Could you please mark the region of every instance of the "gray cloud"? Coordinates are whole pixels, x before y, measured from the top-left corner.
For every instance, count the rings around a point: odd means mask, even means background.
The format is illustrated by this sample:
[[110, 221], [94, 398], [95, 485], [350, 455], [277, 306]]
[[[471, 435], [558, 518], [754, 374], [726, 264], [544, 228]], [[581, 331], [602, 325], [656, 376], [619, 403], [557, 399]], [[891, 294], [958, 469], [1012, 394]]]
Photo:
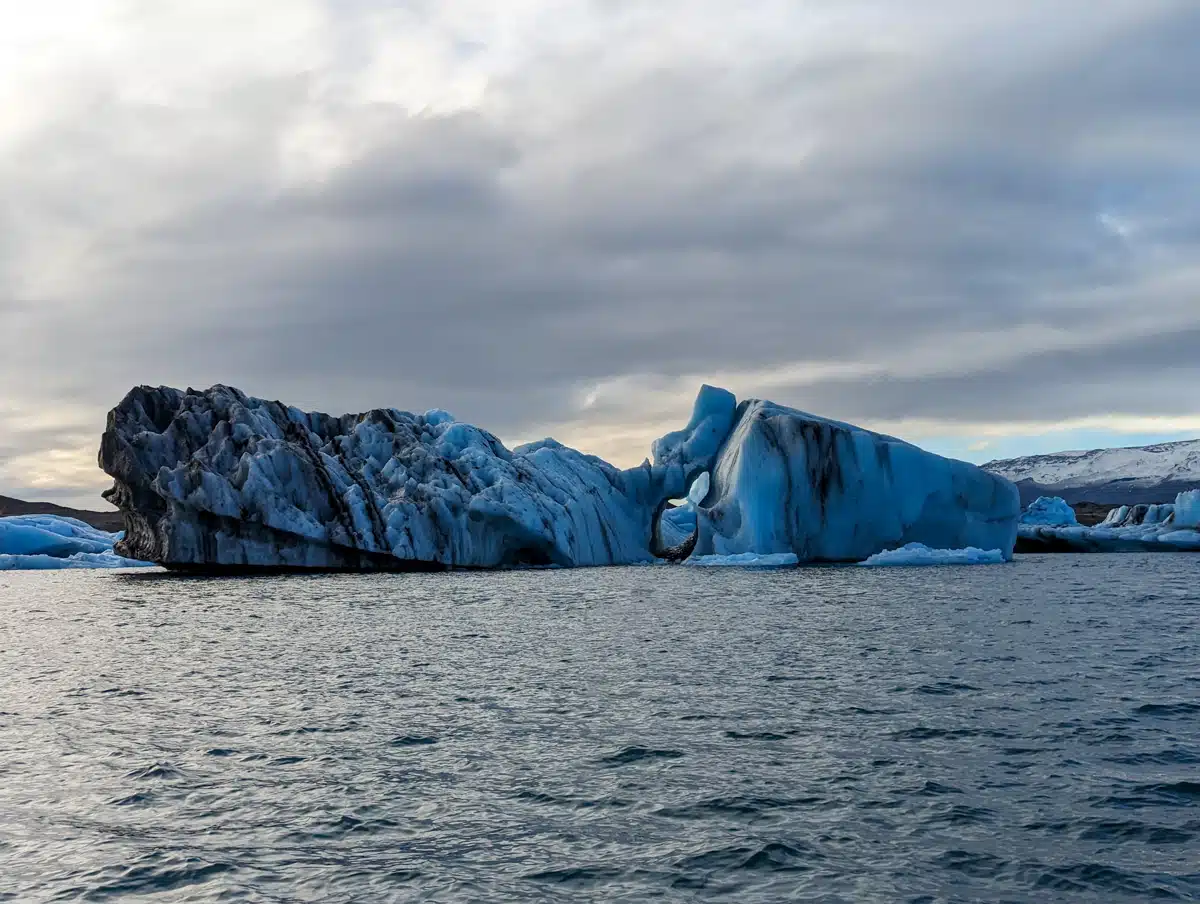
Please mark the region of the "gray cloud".
[[[898, 411], [911, 418], [973, 419], [980, 422], [1019, 422], [1032, 417], [1046, 421], [1066, 420], [1098, 412], [1128, 412], [1151, 416], [1171, 416], [1195, 411], [1194, 387], [1200, 379], [1200, 357], [1194, 353], [1200, 342], [1200, 327], [1182, 332], [1150, 337], [1135, 343], [1113, 343], [1105, 347], [1024, 356], [1019, 367], [994, 367], [956, 374], [917, 378], [889, 378], [870, 381], [830, 380], [802, 388], [805, 407], [840, 412], [853, 419], [882, 421], [896, 418]], [[1100, 406], [1095, 403], [1098, 390], [1105, 396]]]
[[[131, 103], [101, 81], [76, 92], [54, 120], [0, 155], [7, 204], [0, 208], [0, 375], [6, 395], [28, 405], [92, 410], [97, 435], [105, 412], [133, 383], [228, 384], [328, 410], [439, 405], [509, 436], [554, 423], [635, 424], [663, 413], [633, 390], [594, 409], [579, 407], [589, 386], [619, 379], [630, 390], [684, 375], [769, 372], [813, 361], [842, 371], [770, 383], [775, 399], [847, 419], [1027, 422], [1110, 414], [1193, 414], [1200, 320], [1195, 148], [1200, 140], [1200, 12], [1186, 2], [1089, 4], [1088, 8], [1018, 4], [979, 26], [964, 6], [934, 4], [911, 20], [931, 37], [898, 47], [849, 29], [827, 49], [790, 52], [789, 20], [768, 48], [748, 43], [736, 59], [675, 51], [664, 41], [661, 58], [627, 57], [599, 37], [565, 51], [538, 51], [496, 76], [478, 109], [423, 113], [320, 91], [312, 75], [244, 74], [204, 105]], [[297, 174], [286, 149], [306, 122], [335, 146], [334, 163]], [[10, 459], [49, 446], [43, 432], [12, 428], [1, 444]], [[619, 36], [628, 8], [592, 9]]]

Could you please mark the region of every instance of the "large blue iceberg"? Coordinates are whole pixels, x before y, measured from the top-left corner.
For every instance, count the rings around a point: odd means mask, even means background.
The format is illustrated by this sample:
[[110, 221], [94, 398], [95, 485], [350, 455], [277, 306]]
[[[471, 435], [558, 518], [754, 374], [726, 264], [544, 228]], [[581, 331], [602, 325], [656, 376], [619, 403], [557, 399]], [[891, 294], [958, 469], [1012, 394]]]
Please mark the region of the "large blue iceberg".
[[861, 561], [879, 552], [917, 543], [936, 549], [978, 548], [1001, 551], [1002, 557], [1011, 559], [1020, 509], [1016, 486], [969, 464], [937, 456], [897, 439], [765, 401], [751, 400], [740, 403], [733, 427], [714, 463], [709, 492], [697, 508], [697, 555], [796, 553], [800, 561]]
[[[726, 390], [702, 386], [688, 426], [655, 442], [652, 461], [624, 470], [548, 439], [509, 450], [493, 435], [438, 411], [415, 414], [390, 408], [339, 417], [305, 412], [219, 385], [206, 391], [137, 387], [111, 412], [101, 446], [100, 465], [115, 481], [106, 496], [124, 512], [128, 531], [117, 552], [184, 570], [297, 569], [402, 570], [415, 568], [619, 565], [702, 556], [795, 554], [798, 561], [853, 561], [915, 541], [939, 548], [978, 546], [1011, 555], [1019, 512], [1016, 487], [971, 465], [935, 456], [902, 441], [762, 401], [738, 401]], [[688, 501], [672, 510], [670, 500]]]

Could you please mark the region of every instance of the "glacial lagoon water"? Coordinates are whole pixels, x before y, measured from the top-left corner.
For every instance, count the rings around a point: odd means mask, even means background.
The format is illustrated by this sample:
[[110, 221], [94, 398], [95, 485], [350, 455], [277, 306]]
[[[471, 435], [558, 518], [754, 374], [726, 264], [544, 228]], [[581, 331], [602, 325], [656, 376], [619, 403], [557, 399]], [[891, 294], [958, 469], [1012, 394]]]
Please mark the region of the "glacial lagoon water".
[[0, 574], [0, 901], [267, 902], [486, 901], [1125, 901], [1200, 899], [1200, 556], [1027, 556], [1008, 566], [917, 569], [808, 568], [759, 573], [662, 567], [468, 574], [205, 579], [85, 572]]

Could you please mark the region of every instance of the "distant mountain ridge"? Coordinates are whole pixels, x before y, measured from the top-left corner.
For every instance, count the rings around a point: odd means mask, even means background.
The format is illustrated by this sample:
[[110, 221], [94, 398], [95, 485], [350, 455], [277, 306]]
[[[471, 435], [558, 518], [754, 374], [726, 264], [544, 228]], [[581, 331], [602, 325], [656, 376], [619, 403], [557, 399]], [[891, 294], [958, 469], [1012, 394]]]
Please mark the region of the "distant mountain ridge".
[[1073, 451], [988, 462], [980, 467], [1010, 480], [1018, 486], [1024, 506], [1041, 495], [1060, 496], [1070, 503], [1089, 502], [1113, 505], [1172, 502], [1179, 492], [1200, 487], [1200, 439], [1143, 446]]
[[0, 496], [0, 517], [41, 514], [55, 515], [65, 517], [70, 517], [88, 524], [97, 529], [109, 532], [116, 532], [124, 530], [123, 516], [119, 511], [101, 512], [74, 509], [57, 505], [52, 503], [28, 502], [9, 497]]

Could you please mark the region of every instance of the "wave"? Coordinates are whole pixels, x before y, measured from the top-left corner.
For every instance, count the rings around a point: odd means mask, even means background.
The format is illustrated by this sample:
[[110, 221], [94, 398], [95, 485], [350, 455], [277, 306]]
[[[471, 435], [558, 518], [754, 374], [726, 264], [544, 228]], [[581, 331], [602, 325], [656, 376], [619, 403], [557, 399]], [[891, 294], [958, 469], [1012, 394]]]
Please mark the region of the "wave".
[[684, 752], [678, 750], [649, 748], [635, 745], [626, 747], [600, 760], [603, 764], [614, 767], [650, 761], [679, 759], [685, 756]]

